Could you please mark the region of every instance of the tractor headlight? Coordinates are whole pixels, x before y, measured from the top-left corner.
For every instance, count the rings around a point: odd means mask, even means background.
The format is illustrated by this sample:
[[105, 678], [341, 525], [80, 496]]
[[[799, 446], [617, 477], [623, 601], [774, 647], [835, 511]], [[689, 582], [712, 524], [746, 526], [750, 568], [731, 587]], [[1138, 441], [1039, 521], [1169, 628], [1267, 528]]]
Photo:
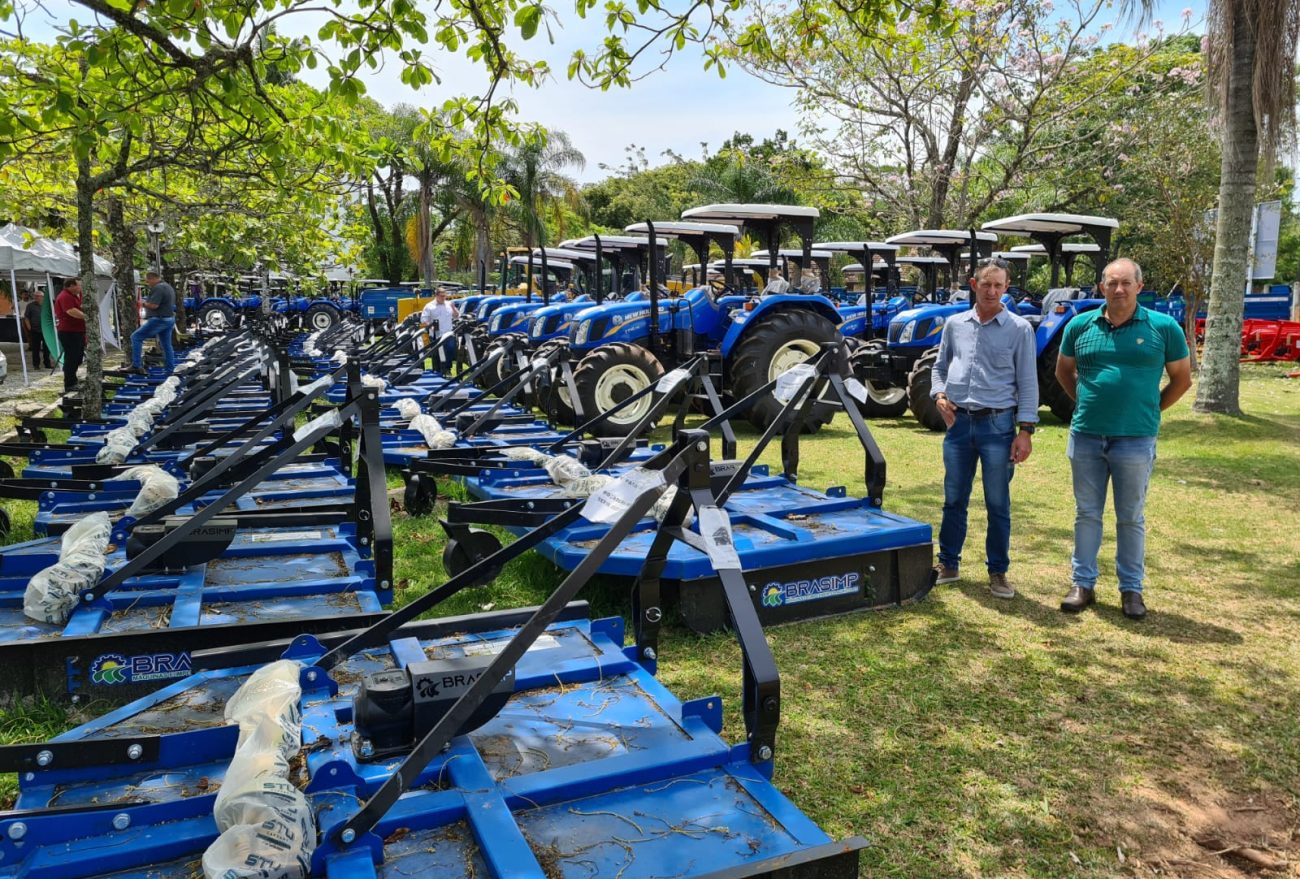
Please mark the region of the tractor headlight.
[[591, 329], [592, 320], [588, 319], [581, 322], [578, 326], [574, 339], [577, 344], [584, 344], [588, 341], [588, 337]]
[[528, 332], [530, 336], [536, 336], [541, 334], [544, 321], [544, 318], [535, 318], [530, 321]]
[[504, 315], [499, 313], [491, 319], [489, 330], [494, 331], [499, 331], [502, 327]]
[[901, 343], [907, 343], [912, 341], [917, 322], [915, 319], [907, 322], [903, 328], [898, 340]]

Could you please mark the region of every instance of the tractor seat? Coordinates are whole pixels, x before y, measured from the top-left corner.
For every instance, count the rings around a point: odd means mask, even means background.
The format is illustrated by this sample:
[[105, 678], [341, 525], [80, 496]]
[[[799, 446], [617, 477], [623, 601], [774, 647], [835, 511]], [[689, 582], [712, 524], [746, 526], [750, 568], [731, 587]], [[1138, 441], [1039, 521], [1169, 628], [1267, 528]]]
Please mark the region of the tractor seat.
[[1066, 287], [1062, 288], [1053, 288], [1044, 296], [1040, 312], [1043, 316], [1052, 313], [1058, 303], [1063, 301], [1076, 299], [1081, 297], [1081, 290], [1076, 287]]

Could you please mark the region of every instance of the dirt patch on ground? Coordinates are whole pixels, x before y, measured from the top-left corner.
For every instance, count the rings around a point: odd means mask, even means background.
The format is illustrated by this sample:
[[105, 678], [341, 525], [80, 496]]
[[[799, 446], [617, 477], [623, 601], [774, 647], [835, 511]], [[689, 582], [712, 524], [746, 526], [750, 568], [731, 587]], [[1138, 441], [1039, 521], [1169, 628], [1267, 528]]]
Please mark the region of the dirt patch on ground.
[[1300, 877], [1300, 808], [1295, 799], [1281, 793], [1266, 791], [1244, 794], [1212, 789], [1200, 783], [1162, 785], [1142, 784], [1133, 791], [1127, 808], [1097, 812], [1098, 829], [1115, 840], [1117, 875], [1180, 877], [1184, 879], [1245, 879], [1249, 877]]

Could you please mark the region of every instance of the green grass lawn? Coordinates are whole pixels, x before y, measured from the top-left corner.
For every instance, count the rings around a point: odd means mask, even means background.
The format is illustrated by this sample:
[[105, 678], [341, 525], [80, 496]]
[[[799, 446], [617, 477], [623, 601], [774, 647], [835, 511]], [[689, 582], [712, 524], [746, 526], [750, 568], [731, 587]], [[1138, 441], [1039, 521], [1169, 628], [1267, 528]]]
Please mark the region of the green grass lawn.
[[[1296, 514], [1300, 507], [1300, 382], [1286, 380], [1280, 366], [1245, 367], [1241, 403], [1249, 415], [1238, 419], [1193, 415], [1189, 398], [1167, 414], [1148, 506], [1148, 620], [1138, 625], [1121, 617], [1113, 572], [1104, 564], [1097, 609], [1072, 618], [1056, 610], [1068, 584], [1073, 515], [1064, 427], [1049, 417], [1013, 484], [1012, 602], [990, 598], [982, 571], [983, 511], [977, 487], [963, 580], [906, 611], [856, 615], [774, 628], [767, 633], [783, 673], [784, 708], [776, 758], [776, 783], [833, 836], [867, 836], [863, 875], [911, 877], [1050, 877], [1299, 875], [1300, 777], [1300, 569]], [[885, 508], [937, 525], [942, 496], [941, 437], [902, 419], [871, 423], [889, 463]], [[661, 644], [660, 678], [682, 699], [718, 693], [726, 699], [728, 734], [741, 738], [739, 650], [727, 635], [701, 637], [670, 625]], [[398, 604], [405, 603], [444, 579], [440, 558], [444, 541], [435, 517], [396, 519]], [[803, 444], [801, 482], [819, 488], [840, 484], [861, 492], [863, 458], [843, 419]], [[538, 557], [524, 557], [492, 585], [457, 596], [440, 613], [458, 613], [536, 603], [559, 579], [556, 571]], [[49, 735], [75, 721], [45, 702], [0, 713], [0, 741]], [[599, 614], [624, 612], [625, 590], [600, 582], [585, 594]], [[1249, 858], [1290, 860], [1279, 870], [1261, 874]], [[1103, 559], [1113, 559], [1113, 523], [1108, 521]]]

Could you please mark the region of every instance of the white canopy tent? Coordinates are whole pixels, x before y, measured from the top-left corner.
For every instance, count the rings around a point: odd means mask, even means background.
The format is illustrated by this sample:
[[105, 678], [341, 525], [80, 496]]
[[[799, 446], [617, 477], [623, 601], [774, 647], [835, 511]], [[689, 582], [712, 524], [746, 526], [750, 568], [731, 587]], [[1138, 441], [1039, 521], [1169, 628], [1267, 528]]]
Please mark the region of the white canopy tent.
[[[10, 282], [14, 310], [12, 316], [16, 324], [25, 385], [29, 384], [29, 380], [22, 328], [22, 318], [18, 296], [18, 281], [46, 284], [47, 295], [55, 295], [53, 277], [69, 278], [80, 274], [80, 262], [75, 246], [68, 242], [43, 236], [29, 228], [10, 223], [0, 228], [0, 277], [7, 275]], [[96, 279], [96, 291], [100, 304], [101, 338], [108, 344], [119, 347], [111, 321], [112, 309], [103, 307], [105, 300], [113, 293], [112, 263], [96, 255], [93, 262]]]

